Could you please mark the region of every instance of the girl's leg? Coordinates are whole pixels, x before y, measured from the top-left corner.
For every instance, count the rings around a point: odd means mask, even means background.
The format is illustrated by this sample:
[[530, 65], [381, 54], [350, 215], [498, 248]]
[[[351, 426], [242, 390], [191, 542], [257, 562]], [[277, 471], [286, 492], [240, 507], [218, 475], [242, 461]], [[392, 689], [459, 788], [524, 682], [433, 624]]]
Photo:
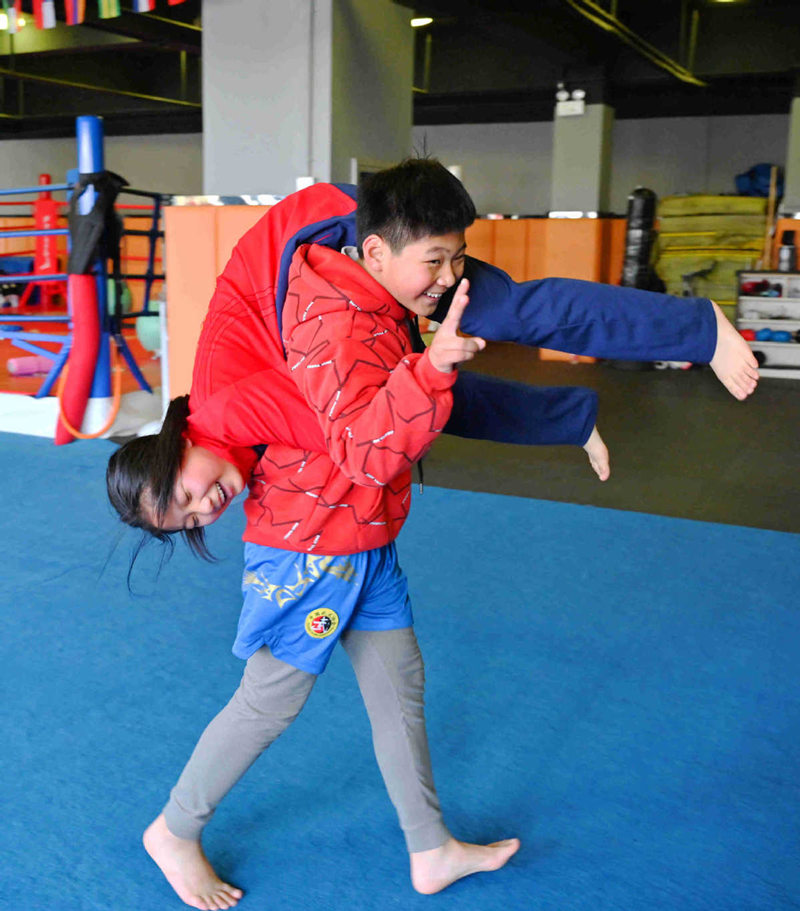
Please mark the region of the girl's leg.
[[240, 686], [230, 701], [205, 729], [172, 792], [164, 813], [168, 828], [180, 838], [197, 840], [219, 803], [266, 748], [285, 731], [302, 709], [316, 680], [315, 676], [276, 659], [265, 646], [255, 653], [247, 662]]
[[376, 757], [390, 798], [395, 807], [410, 852], [426, 851], [440, 846], [451, 837], [444, 823], [434, 785], [424, 717], [424, 666], [414, 631], [410, 628], [376, 631], [348, 629], [340, 639], [352, 663], [370, 720]]

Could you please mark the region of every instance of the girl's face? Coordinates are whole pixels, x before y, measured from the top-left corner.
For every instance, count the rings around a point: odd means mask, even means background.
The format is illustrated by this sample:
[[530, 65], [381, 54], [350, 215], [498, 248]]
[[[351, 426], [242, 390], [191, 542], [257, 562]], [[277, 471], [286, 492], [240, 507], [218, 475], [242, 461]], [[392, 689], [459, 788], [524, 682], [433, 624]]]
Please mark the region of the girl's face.
[[[236, 466], [206, 449], [186, 440], [182, 463], [177, 475], [171, 501], [159, 525], [165, 531], [178, 531], [209, 525], [218, 519], [233, 499], [244, 489], [245, 483]], [[155, 523], [155, 515], [149, 518]]]

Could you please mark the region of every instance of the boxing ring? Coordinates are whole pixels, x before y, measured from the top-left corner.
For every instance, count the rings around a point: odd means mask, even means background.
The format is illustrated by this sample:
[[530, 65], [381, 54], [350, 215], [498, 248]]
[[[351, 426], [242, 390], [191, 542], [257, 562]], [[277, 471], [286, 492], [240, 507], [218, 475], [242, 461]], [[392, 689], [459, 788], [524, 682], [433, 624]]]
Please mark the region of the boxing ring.
[[[145, 425], [159, 420], [164, 411], [166, 350], [165, 307], [153, 307], [153, 288], [166, 277], [157, 270], [156, 245], [164, 237], [160, 225], [163, 203], [170, 198], [158, 193], [130, 188], [125, 180], [105, 170], [102, 118], [86, 116], [76, 118], [77, 169], [69, 172], [65, 183], [51, 183], [46, 174], [35, 187], [0, 189], [0, 198], [35, 194], [33, 225], [23, 224], [0, 230], [0, 239], [33, 238], [35, 248], [0, 254], [0, 263], [26, 264], [25, 256], [33, 253], [32, 270], [2, 275], [3, 287], [24, 290], [3, 300], [9, 309], [0, 310], [0, 337], [30, 356], [8, 360], [9, 373], [24, 373], [43, 368], [46, 372], [40, 387], [31, 393], [0, 392], [0, 431], [52, 436], [57, 445], [77, 439], [133, 435]], [[161, 385], [154, 390], [137, 363], [124, 329], [139, 325], [139, 320], [158, 320], [161, 358]], [[147, 238], [147, 248], [145, 272], [123, 271], [120, 245], [123, 235]], [[122, 293], [128, 280], [144, 281], [144, 294], [139, 308], [125, 313]], [[150, 226], [142, 231], [125, 227], [118, 213], [127, 210], [145, 211]], [[116, 197], [125, 194], [148, 199], [148, 205], [117, 205]], [[66, 241], [68, 257], [67, 271], [59, 271], [57, 243]], [[127, 370], [135, 389], [122, 393], [122, 371]], [[36, 311], [35, 288], [39, 306], [57, 311], [44, 314]], [[52, 193], [67, 193], [67, 202], [54, 201]], [[57, 312], [60, 298], [66, 297], [66, 312]], [[64, 209], [69, 208], [69, 227], [63, 227]]]

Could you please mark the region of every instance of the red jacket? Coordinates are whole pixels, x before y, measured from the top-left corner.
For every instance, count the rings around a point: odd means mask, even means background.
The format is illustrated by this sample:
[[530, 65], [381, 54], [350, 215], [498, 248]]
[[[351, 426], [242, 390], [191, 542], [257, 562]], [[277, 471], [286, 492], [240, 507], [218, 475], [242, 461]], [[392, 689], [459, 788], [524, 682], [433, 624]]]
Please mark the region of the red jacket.
[[[306, 407], [287, 370], [276, 317], [275, 294], [283, 254], [291, 237], [322, 213], [331, 216], [352, 214], [355, 204], [351, 197], [329, 184], [319, 184], [290, 196], [268, 211], [239, 241], [219, 278], [203, 324], [193, 368], [188, 435], [193, 441], [235, 463], [247, 478], [258, 459], [251, 447], [269, 440], [282, 440], [321, 450], [325, 441], [313, 413]], [[271, 429], [266, 437], [262, 431], [265, 425]]]
[[[319, 245], [300, 247], [292, 259], [283, 322], [287, 361], [278, 332], [273, 298], [279, 258], [293, 229], [293, 218], [308, 221], [308, 209], [285, 213], [283, 204], [272, 210], [242, 238], [220, 279], [200, 338], [193, 379], [188, 435], [196, 442], [236, 463], [246, 478], [257, 459], [251, 447], [269, 439], [302, 441], [305, 448], [271, 443], [253, 474], [245, 510], [248, 522], [244, 540], [294, 550], [328, 554], [352, 553], [380, 546], [396, 538], [408, 513], [410, 502], [410, 466], [426, 453], [449, 417], [456, 373], [442, 374], [431, 365], [427, 354], [412, 354], [406, 311], [358, 265], [343, 254]], [[337, 203], [352, 210], [352, 200], [331, 186], [319, 185], [327, 210]]]

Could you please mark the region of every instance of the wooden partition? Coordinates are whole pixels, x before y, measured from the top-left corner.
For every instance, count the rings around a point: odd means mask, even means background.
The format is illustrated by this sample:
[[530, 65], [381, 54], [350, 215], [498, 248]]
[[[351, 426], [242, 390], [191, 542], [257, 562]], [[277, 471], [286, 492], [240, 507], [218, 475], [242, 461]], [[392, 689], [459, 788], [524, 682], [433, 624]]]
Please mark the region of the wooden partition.
[[[168, 281], [168, 311], [170, 396], [174, 397], [189, 392], [195, 350], [206, 310], [214, 289], [216, 278], [223, 269], [236, 242], [267, 210], [262, 206], [192, 206], [188, 207], [169, 207], [165, 210], [166, 262]], [[624, 249], [625, 219], [535, 219], [480, 219], [467, 230], [468, 251], [471, 255], [497, 265], [518, 281], [555, 276], [613, 283], [620, 282]], [[577, 360], [573, 355], [541, 350], [542, 358]]]

